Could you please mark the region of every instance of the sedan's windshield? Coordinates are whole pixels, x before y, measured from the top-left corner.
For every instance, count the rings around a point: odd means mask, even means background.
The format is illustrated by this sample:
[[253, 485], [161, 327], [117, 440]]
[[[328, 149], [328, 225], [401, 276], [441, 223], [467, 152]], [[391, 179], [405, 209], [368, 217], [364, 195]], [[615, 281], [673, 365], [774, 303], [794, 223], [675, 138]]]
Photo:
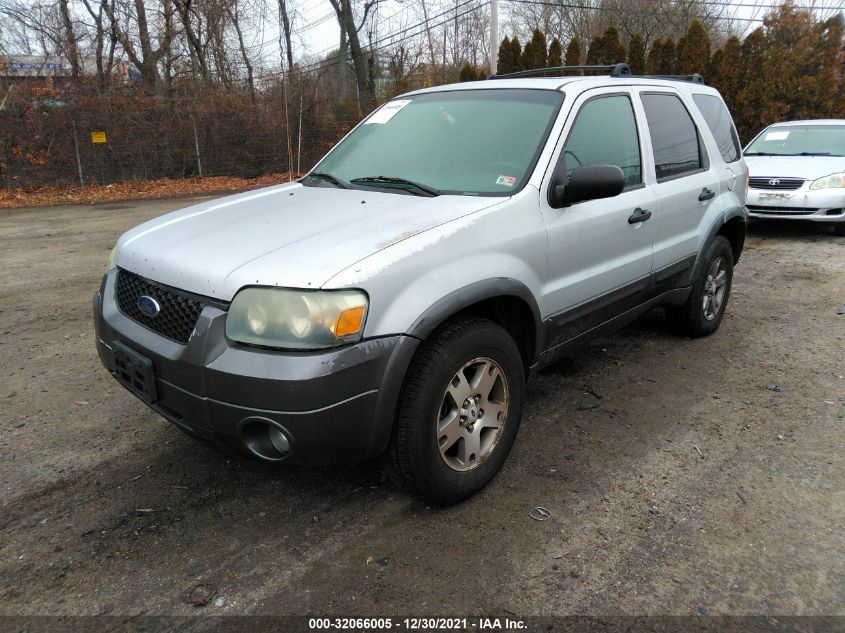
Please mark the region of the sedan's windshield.
[[375, 112], [315, 167], [314, 171], [325, 175], [319, 180], [323, 187], [328, 180], [325, 174], [357, 187], [375, 187], [419, 194], [450, 193], [477, 195], [509, 195], [522, 187], [538, 157], [563, 98], [561, 92], [542, 90], [484, 89], [428, 93], [391, 101]]
[[745, 150], [745, 155], [789, 155], [793, 156], [812, 155], [822, 155], [845, 156], [845, 125], [840, 126], [832, 125], [793, 125], [772, 127], [760, 134]]

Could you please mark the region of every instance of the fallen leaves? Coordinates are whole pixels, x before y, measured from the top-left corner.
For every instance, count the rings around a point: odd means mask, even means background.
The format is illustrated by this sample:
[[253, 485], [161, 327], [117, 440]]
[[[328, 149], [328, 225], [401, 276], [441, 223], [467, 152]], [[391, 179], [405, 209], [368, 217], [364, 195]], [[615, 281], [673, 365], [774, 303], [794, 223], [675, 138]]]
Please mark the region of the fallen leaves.
[[163, 179], [117, 183], [108, 185], [64, 186], [44, 186], [25, 189], [0, 189], [0, 209], [43, 206], [52, 206], [64, 204], [89, 204], [133, 200], [182, 197], [203, 194], [237, 192], [265, 187], [290, 181], [288, 173], [277, 173], [249, 179], [221, 176], [179, 179]]

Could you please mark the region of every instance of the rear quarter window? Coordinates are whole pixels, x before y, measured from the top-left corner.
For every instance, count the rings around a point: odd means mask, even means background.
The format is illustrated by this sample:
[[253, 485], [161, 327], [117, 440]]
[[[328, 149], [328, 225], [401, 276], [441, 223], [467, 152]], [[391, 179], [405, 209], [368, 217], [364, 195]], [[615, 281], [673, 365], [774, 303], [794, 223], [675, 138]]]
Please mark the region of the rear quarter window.
[[712, 134], [722, 157], [727, 163], [734, 162], [741, 158], [741, 149], [737, 133], [730, 114], [722, 101], [717, 96], [702, 94], [694, 94], [693, 99]]

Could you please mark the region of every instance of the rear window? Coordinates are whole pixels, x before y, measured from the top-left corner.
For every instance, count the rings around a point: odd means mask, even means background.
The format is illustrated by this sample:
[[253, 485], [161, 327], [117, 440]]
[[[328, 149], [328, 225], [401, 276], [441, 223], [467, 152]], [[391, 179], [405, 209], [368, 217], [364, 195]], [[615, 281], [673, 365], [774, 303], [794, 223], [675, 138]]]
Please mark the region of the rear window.
[[694, 94], [693, 98], [714, 138], [723, 159], [728, 163], [734, 162], [740, 159], [741, 155], [740, 143], [731, 117], [723, 102], [717, 96], [701, 94]]
[[702, 169], [703, 164], [697, 129], [686, 108], [680, 98], [671, 94], [642, 94], [642, 101], [648, 122], [655, 162], [656, 178], [660, 180], [679, 177]]

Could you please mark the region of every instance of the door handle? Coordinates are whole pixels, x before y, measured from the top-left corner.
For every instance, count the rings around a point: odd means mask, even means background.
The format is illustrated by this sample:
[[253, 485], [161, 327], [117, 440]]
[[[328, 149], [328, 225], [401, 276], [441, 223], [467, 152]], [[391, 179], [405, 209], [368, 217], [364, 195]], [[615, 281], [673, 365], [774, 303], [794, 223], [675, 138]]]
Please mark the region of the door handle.
[[704, 201], [709, 200], [715, 197], [715, 192], [704, 187], [698, 197], [699, 201]]
[[652, 215], [650, 211], [637, 207], [634, 211], [632, 215], [628, 219], [628, 223], [631, 224], [641, 223], [647, 221]]

